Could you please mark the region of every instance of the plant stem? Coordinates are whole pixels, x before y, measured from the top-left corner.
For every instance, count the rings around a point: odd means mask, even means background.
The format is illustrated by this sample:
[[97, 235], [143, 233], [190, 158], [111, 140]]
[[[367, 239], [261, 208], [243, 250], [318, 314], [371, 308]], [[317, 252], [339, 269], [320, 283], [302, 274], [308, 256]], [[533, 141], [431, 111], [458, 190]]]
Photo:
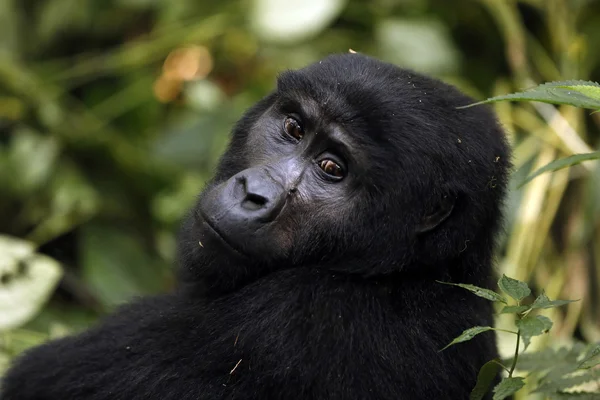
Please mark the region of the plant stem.
[[517, 331], [517, 340], [515, 353], [511, 367], [509, 373], [509, 377], [512, 377], [512, 375], [516, 367], [518, 356], [520, 340], [520, 331], [521, 330]]
[[497, 328], [493, 328], [494, 331], [499, 331], [513, 334], [517, 335], [518, 333], [518, 331], [513, 331], [505, 329]]
[[507, 372], [510, 372], [510, 370], [504, 365], [498, 361], [497, 360], [493, 360], [491, 361], [498, 365]]

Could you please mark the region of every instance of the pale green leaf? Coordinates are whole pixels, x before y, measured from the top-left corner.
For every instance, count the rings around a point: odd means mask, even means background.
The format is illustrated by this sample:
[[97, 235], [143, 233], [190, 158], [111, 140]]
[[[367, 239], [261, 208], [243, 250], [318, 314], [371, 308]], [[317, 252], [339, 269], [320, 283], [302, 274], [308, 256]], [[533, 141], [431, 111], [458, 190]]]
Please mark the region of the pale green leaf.
[[522, 181], [517, 187], [521, 187], [543, 173], [556, 171], [570, 166], [578, 164], [582, 162], [592, 160], [596, 160], [600, 159], [600, 150], [595, 152], [578, 154], [556, 160], [551, 162], [537, 170]]
[[580, 364], [579, 364], [578, 368], [583, 369], [587, 369], [592, 368], [598, 365], [600, 365], [600, 344], [596, 344], [592, 349]]
[[493, 97], [483, 101], [468, 105], [467, 107], [476, 105], [501, 101], [536, 101], [554, 104], [561, 104], [597, 110], [600, 110], [600, 86], [598, 83], [589, 81], [559, 81], [546, 83], [525, 91]]
[[551, 320], [547, 317], [539, 315], [534, 316], [528, 316], [521, 319], [516, 322], [516, 324], [519, 330], [524, 343], [524, 349], [526, 349], [529, 345], [532, 337], [541, 335], [549, 331], [553, 324]]
[[342, 11], [347, 0], [289, 0], [285, 1], [275, 0], [253, 0], [250, 15], [250, 19], [252, 26], [259, 36], [269, 41], [290, 42], [298, 41], [317, 34], [329, 25]]
[[594, 369], [589, 369], [582, 372], [581, 371], [550, 381], [546, 381], [539, 385], [534, 391], [538, 393], [548, 393], [561, 392], [574, 387], [591, 382], [600, 381], [600, 373]]
[[493, 301], [498, 302], [507, 303], [507, 300], [499, 294], [491, 290], [468, 284], [461, 284], [439, 281], [436, 282], [448, 285], [457, 286], [465, 289], [480, 297]]
[[525, 282], [522, 282], [512, 278], [510, 278], [503, 274], [503, 275], [498, 282], [498, 285], [502, 291], [514, 299], [520, 301], [531, 294], [531, 291]]
[[500, 312], [500, 314], [513, 313], [522, 313], [530, 309], [530, 307], [528, 306], [505, 306]]
[[531, 306], [532, 309], [545, 309], [557, 307], [578, 301], [579, 300], [551, 300], [543, 293], [539, 295]]
[[493, 327], [481, 326], [476, 326], [466, 330], [459, 336], [446, 346], [439, 351], [442, 351], [453, 345], [471, 340], [472, 339], [479, 334], [488, 331], [493, 330]]
[[524, 378], [520, 377], [513, 377], [511, 378], [504, 378], [494, 389], [494, 393], [493, 400], [502, 400], [512, 395], [518, 391], [525, 386]]
[[32, 243], [13, 237], [0, 235], [0, 275], [3, 279], [0, 283], [0, 331], [11, 329], [22, 325], [33, 317], [45, 303], [54, 290], [62, 274], [62, 270], [58, 262], [47, 256], [36, 253]]

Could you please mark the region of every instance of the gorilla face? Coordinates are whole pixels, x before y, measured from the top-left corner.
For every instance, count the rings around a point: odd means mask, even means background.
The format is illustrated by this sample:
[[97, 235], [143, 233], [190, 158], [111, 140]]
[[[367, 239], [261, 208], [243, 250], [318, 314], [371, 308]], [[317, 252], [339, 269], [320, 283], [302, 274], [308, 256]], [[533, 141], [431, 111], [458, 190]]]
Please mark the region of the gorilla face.
[[302, 70], [286, 72], [280, 76], [276, 90], [247, 112], [234, 129], [231, 144], [222, 158], [215, 177], [204, 191], [183, 233], [181, 257], [184, 268], [202, 276], [208, 271], [225, 276], [263, 274], [267, 270], [315, 265], [334, 270], [373, 275], [437, 265], [464, 252], [464, 246], [489, 249], [498, 221], [500, 199], [504, 192], [508, 160], [498, 154], [508, 154], [503, 134], [486, 108], [456, 109], [472, 101], [453, 88], [431, 79], [357, 54], [331, 56]]

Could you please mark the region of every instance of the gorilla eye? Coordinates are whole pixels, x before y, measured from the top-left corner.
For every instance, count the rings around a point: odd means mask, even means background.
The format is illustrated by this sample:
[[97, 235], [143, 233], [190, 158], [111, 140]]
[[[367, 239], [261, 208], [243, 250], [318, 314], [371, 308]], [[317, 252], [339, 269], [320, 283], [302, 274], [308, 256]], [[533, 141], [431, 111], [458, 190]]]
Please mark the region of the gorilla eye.
[[298, 140], [301, 140], [304, 134], [303, 128], [297, 120], [291, 117], [287, 117], [284, 121], [284, 129], [287, 134]]
[[319, 161], [318, 165], [326, 174], [330, 176], [335, 178], [340, 179], [344, 177], [344, 172], [342, 167], [338, 164], [332, 160], [328, 159], [323, 160]]

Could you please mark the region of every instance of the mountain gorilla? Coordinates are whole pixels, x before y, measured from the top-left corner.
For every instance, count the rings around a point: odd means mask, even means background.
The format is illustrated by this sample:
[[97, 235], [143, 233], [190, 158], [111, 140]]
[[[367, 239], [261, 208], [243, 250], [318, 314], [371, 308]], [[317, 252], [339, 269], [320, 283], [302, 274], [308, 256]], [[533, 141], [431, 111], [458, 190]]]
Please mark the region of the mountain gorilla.
[[180, 284], [176, 293], [143, 299], [125, 306], [98, 326], [78, 335], [51, 342], [25, 353], [8, 373], [4, 382], [3, 400], [138, 399], [467, 399], [480, 366], [497, 356], [494, 335], [481, 335], [468, 343], [439, 351], [467, 327], [493, 324], [491, 304], [460, 289], [440, 284], [435, 280], [468, 283], [489, 288], [493, 280], [492, 257], [510, 161], [506, 138], [488, 107], [457, 109], [473, 101], [446, 84], [359, 54], [334, 55], [298, 71], [285, 72], [279, 77], [276, 90], [252, 107], [234, 128], [230, 146], [184, 226], [179, 242]]

